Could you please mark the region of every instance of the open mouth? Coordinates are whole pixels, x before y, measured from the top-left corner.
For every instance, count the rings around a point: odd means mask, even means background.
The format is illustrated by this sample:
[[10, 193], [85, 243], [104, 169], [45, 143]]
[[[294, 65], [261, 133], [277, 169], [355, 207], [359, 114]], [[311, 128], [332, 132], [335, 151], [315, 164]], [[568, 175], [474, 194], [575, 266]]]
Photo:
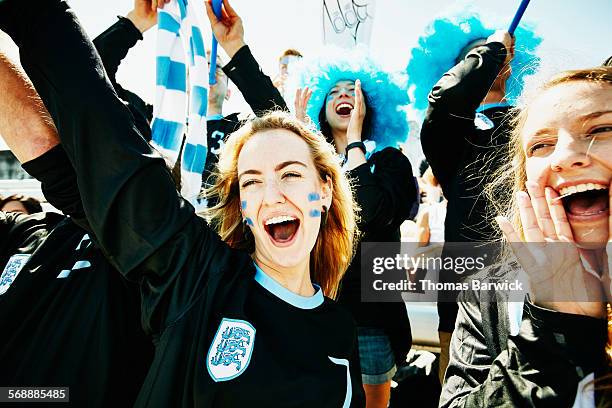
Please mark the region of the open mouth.
[[335, 110], [338, 115], [344, 117], [349, 117], [351, 113], [354, 107], [354, 106], [349, 103], [345, 102], [339, 103]]
[[264, 222], [264, 228], [275, 245], [280, 246], [286, 246], [291, 244], [296, 235], [300, 225], [300, 220], [293, 216], [284, 215], [282, 216], [277, 216], [269, 219]]
[[562, 188], [559, 192], [565, 209], [567, 214], [576, 218], [587, 218], [599, 216], [607, 216], [609, 211], [609, 193], [608, 186], [600, 184], [589, 183]]

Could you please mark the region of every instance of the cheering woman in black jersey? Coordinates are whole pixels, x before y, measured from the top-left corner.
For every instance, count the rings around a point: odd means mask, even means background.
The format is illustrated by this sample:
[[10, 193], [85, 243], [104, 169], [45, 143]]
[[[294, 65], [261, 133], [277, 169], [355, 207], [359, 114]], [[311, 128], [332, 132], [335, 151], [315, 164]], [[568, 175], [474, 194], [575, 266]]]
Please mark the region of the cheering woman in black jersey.
[[[140, 282], [142, 295], [142, 317], [145, 330], [154, 337], [155, 357], [135, 405], [139, 406], [345, 406], [362, 406], [363, 396], [356, 353], [355, 326], [350, 316], [323, 295], [334, 296], [339, 282], [351, 258], [355, 230], [354, 209], [349, 186], [323, 137], [310, 131], [288, 115], [279, 113], [253, 120], [228, 140], [219, 164], [219, 174], [213, 192], [219, 195], [219, 203], [212, 213], [212, 221], [221, 237], [178, 194], [163, 161], [138, 134], [131, 115], [112, 89], [95, 51], [65, 1], [36, 2], [7, 0], [0, 2], [0, 28], [9, 33], [20, 48], [22, 62], [55, 121], [62, 142], [76, 170], [88, 225], [108, 259], [129, 279]], [[223, 21], [240, 21], [226, 0]]]

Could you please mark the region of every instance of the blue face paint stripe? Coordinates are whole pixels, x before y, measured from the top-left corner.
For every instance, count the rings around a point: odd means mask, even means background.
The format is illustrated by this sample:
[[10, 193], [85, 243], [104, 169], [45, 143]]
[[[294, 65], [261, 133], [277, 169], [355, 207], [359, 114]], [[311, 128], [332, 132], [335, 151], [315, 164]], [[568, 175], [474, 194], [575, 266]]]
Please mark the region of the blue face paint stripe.
[[248, 226], [254, 226], [254, 224], [252, 220], [248, 217], [246, 217], [245, 220]]
[[311, 209], [309, 215], [312, 217], [321, 217], [321, 211], [317, 209]]
[[308, 201], [311, 202], [320, 200], [320, 195], [318, 193], [314, 192], [308, 194]]
[[247, 202], [243, 200], [242, 202], [241, 200], [241, 207], [243, 210], [246, 209], [247, 205]]

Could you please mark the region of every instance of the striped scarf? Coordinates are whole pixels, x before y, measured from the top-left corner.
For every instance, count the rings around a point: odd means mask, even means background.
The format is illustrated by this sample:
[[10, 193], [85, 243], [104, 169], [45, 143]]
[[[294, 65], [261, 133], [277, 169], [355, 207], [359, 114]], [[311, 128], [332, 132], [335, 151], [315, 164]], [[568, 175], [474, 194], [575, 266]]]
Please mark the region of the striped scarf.
[[[208, 69], [203, 39], [194, 5], [185, 0], [175, 0], [158, 10], [156, 95], [152, 125], [152, 141], [157, 149], [174, 163], [180, 160], [182, 185], [181, 192], [186, 199], [193, 201], [200, 191], [207, 150], [206, 128], [207, 90]], [[182, 156], [178, 157], [182, 146]]]

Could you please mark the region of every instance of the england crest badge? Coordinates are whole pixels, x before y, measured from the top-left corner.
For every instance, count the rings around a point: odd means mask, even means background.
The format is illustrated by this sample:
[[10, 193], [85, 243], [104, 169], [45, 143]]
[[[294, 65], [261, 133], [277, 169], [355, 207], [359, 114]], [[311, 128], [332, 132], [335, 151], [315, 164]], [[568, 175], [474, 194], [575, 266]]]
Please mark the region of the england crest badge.
[[233, 379], [242, 374], [249, 365], [254, 345], [255, 335], [255, 329], [249, 322], [242, 320], [223, 318], [207, 354], [206, 365], [209, 373], [215, 382], [226, 381]]
[[30, 258], [31, 254], [16, 254], [10, 257], [0, 277], [0, 295], [3, 295], [9, 288], [14, 281], [21, 270]]

